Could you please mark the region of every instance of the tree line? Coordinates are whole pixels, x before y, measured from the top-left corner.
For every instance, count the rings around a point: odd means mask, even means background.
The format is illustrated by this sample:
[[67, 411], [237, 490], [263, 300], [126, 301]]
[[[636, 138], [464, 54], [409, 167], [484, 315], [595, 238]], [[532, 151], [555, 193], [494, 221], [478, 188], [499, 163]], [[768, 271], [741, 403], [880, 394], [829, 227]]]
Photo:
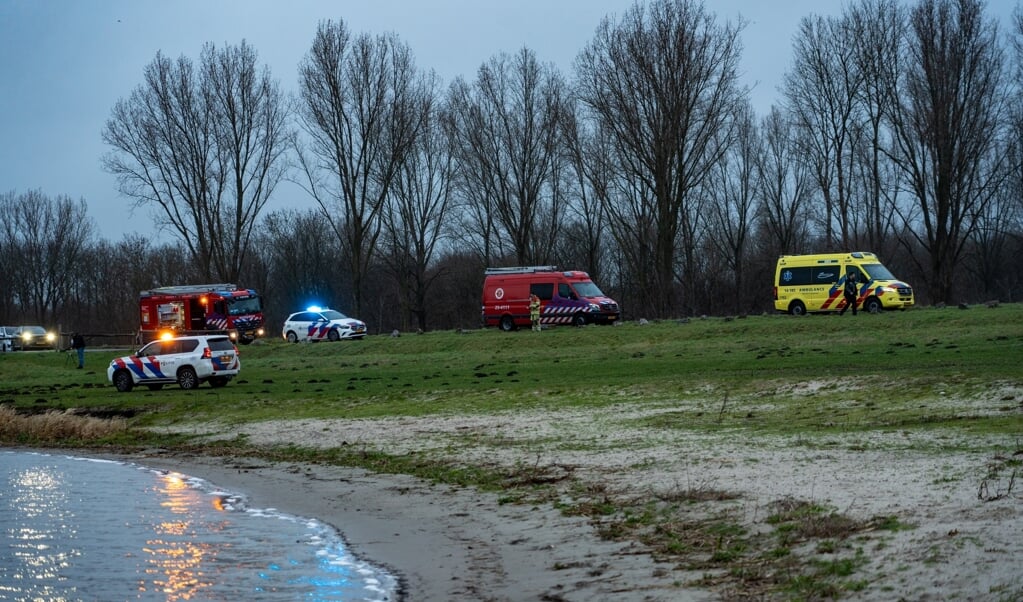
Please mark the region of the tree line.
[[[602, 21], [566, 75], [527, 48], [492, 56], [472, 76], [443, 84], [395, 34], [354, 33], [342, 20], [321, 22], [299, 69], [297, 90], [286, 93], [249, 44], [203, 47], [198, 59], [155, 56], [137, 87], [116, 103], [101, 135], [109, 150], [102, 162], [136, 206], [152, 209], [171, 242], [154, 242], [132, 235], [118, 242], [101, 240], [83, 202], [34, 190], [0, 194], [0, 321], [75, 324], [80, 329], [127, 332], [137, 328], [137, 292], [158, 286], [203, 282], [235, 282], [263, 293], [271, 331], [289, 313], [317, 300], [362, 318], [376, 331], [476, 327], [484, 267], [543, 264], [584, 270], [623, 307], [626, 319], [771, 312], [774, 265], [778, 254], [871, 250], [914, 287], [919, 304], [1018, 300], [1023, 289], [1023, 268], [1014, 260], [1023, 249], [1023, 14], [1020, 9], [1003, 32], [980, 0], [859, 0], [834, 17], [808, 16], [801, 21], [778, 104], [757, 116], [738, 74], [744, 22], [723, 21], [696, 0], [652, 0]], [[265, 211], [269, 200], [283, 195], [281, 182], [292, 182], [292, 204], [312, 208]]]

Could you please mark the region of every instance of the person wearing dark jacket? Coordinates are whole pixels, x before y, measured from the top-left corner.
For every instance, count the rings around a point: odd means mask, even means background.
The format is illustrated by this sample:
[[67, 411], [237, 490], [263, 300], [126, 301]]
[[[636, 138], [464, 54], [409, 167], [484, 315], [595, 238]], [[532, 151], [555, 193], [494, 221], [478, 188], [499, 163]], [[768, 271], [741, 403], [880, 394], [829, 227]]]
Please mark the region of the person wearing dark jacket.
[[850, 307], [852, 308], [852, 314], [857, 316], [857, 305], [859, 294], [857, 283], [856, 271], [852, 271], [848, 273], [844, 286], [843, 293], [846, 304], [840, 311], [840, 315], [844, 315], [845, 311]]
[[77, 332], [72, 334], [71, 341], [71, 348], [75, 350], [77, 354], [78, 364], [77, 368], [81, 370], [84, 366], [85, 341], [84, 336]]

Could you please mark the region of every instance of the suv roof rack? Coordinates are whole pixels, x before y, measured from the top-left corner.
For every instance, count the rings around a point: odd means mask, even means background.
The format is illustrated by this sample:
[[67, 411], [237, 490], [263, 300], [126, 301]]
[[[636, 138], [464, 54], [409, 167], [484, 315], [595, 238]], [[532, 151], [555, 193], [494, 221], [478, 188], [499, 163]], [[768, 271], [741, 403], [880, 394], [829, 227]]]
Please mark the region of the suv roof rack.
[[485, 275], [508, 274], [533, 273], [540, 272], [553, 272], [558, 271], [558, 267], [553, 265], [548, 265], [546, 266], [528, 266], [506, 267], [489, 267], [485, 269]]

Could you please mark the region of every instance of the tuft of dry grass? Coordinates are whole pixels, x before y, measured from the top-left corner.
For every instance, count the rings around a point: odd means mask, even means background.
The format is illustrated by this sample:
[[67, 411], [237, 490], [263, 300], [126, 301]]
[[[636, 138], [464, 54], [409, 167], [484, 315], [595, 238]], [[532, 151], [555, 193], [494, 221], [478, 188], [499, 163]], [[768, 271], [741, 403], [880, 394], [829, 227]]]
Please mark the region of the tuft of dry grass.
[[122, 418], [101, 418], [77, 415], [73, 410], [57, 411], [28, 415], [20, 414], [10, 407], [0, 406], [0, 442], [16, 443], [65, 442], [71, 440], [83, 442], [99, 440], [125, 432], [128, 428], [127, 421]]

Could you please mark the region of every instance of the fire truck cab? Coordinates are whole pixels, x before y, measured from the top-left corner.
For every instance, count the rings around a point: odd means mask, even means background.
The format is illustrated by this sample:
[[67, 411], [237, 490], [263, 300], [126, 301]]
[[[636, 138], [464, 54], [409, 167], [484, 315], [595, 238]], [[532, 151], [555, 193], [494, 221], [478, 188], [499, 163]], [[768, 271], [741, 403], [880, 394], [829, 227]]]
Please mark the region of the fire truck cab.
[[140, 292], [140, 344], [171, 336], [214, 334], [226, 334], [234, 341], [247, 344], [264, 334], [264, 323], [260, 298], [254, 289], [241, 289], [233, 284], [204, 284], [161, 287]]

